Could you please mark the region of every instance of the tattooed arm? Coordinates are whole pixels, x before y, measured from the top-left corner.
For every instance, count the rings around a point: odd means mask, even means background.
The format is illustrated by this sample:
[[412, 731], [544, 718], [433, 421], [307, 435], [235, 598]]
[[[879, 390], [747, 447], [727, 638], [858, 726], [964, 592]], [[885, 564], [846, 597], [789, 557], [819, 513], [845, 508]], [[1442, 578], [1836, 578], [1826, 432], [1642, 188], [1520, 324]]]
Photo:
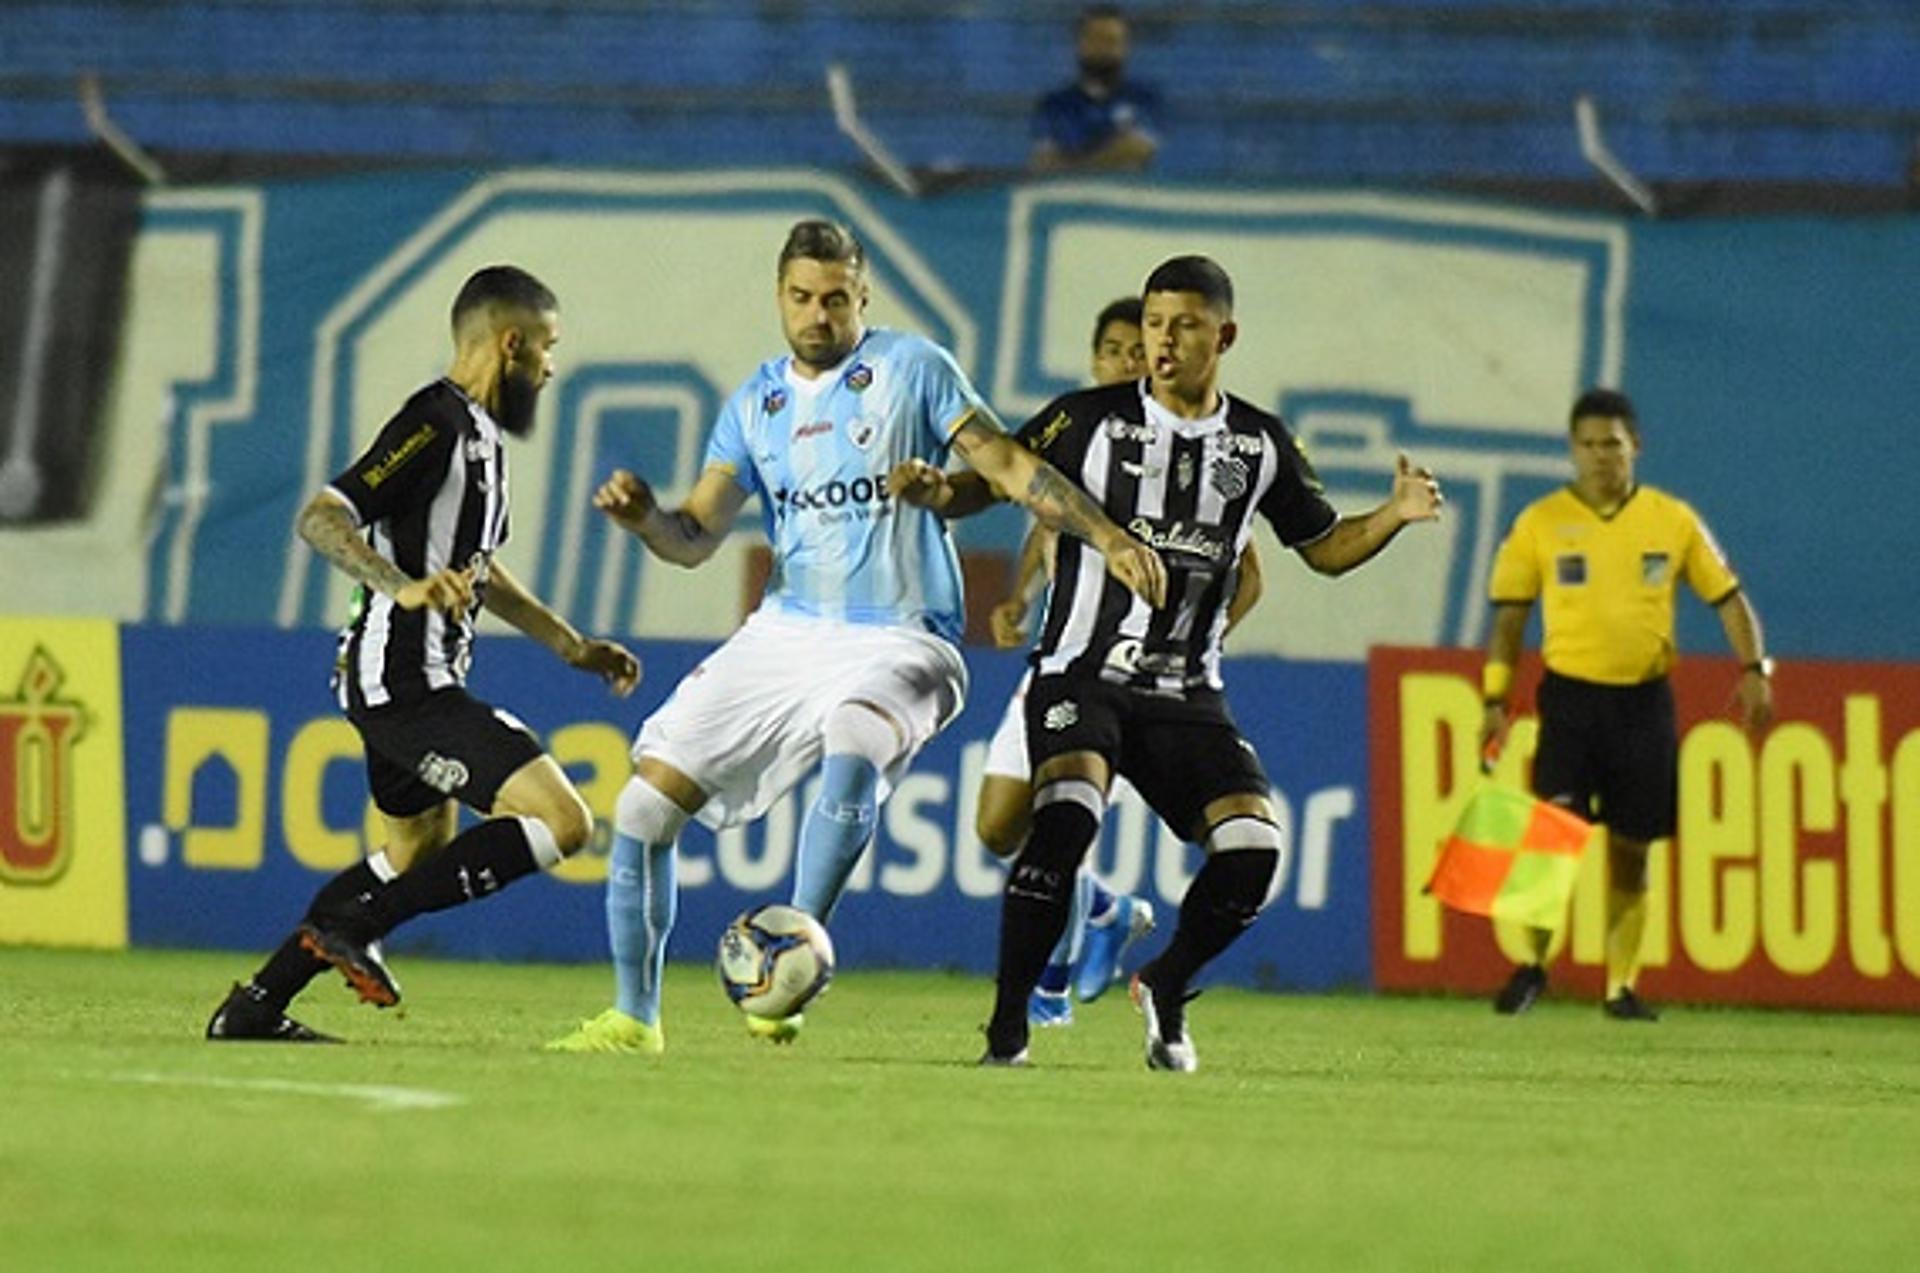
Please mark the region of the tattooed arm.
[[952, 449], [997, 491], [1026, 508], [1043, 524], [1060, 533], [1079, 537], [1100, 552], [1110, 573], [1156, 608], [1165, 602], [1166, 570], [1157, 552], [1116, 525], [1088, 495], [1051, 465], [978, 414], [969, 417], [952, 436]]
[[473, 600], [473, 582], [470, 570], [446, 568], [417, 581], [374, 551], [363, 536], [348, 502], [325, 488], [313, 496], [298, 516], [296, 530], [308, 545], [351, 578], [370, 589], [389, 596], [402, 608], [410, 611], [429, 606], [455, 618], [469, 609]]

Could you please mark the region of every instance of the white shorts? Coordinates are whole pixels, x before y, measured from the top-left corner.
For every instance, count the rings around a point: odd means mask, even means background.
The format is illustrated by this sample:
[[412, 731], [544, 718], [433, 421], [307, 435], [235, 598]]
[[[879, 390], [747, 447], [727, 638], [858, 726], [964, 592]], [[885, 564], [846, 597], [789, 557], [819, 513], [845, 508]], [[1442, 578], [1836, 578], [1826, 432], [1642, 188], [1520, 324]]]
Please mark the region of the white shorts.
[[853, 700], [872, 702], [909, 731], [907, 747], [882, 777], [882, 800], [919, 750], [961, 711], [967, 686], [966, 666], [957, 648], [941, 638], [907, 628], [868, 626], [761, 609], [681, 681], [667, 701], [645, 721], [631, 751], [636, 760], [649, 755], [691, 778], [710, 797], [697, 818], [715, 830], [757, 819], [821, 759], [825, 721], [832, 708]]
[[1026, 696], [1033, 674], [1030, 669], [1018, 682], [1010, 698], [1003, 716], [990, 741], [984, 768], [984, 775], [1009, 778], [1025, 783], [1032, 779], [1024, 712]]

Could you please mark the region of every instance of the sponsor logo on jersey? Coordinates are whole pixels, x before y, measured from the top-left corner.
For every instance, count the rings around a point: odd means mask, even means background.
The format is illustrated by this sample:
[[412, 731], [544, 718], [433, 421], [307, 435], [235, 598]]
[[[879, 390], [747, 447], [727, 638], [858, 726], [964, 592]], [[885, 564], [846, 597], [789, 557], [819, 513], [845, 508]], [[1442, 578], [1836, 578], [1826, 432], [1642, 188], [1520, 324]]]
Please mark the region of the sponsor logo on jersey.
[[832, 421], [815, 421], [796, 427], [791, 436], [793, 441], [799, 441], [812, 437], [831, 433], [833, 429]]
[[466, 460], [470, 463], [483, 463], [488, 458], [492, 451], [492, 444], [485, 438], [474, 437], [465, 440], [463, 447]]
[[1587, 583], [1587, 562], [1584, 554], [1563, 554], [1555, 557], [1556, 580], [1562, 586], [1579, 586]]
[[435, 436], [435, 428], [431, 423], [421, 424], [417, 430], [363, 472], [362, 479], [369, 490], [376, 489], [427, 446]]
[[1072, 424], [1072, 418], [1069, 412], [1063, 409], [1056, 413], [1040, 431], [1031, 444], [1031, 449], [1037, 452], [1042, 452], [1065, 430]]
[[49, 885], [64, 875], [73, 858], [75, 809], [72, 751], [87, 729], [84, 705], [56, 697], [65, 673], [44, 649], [36, 647], [29, 657], [13, 698], [0, 700], [0, 880], [16, 885]]
[[443, 793], [450, 794], [469, 783], [470, 775], [467, 766], [460, 760], [429, 751], [422, 756], [416, 767], [417, 776], [428, 786]]
[[1223, 541], [1211, 538], [1203, 528], [1187, 526], [1184, 522], [1177, 521], [1162, 530], [1144, 517], [1136, 517], [1128, 524], [1128, 530], [1138, 538], [1157, 550], [1195, 555], [1217, 562], [1227, 559], [1228, 545]]
[[1642, 578], [1643, 584], [1653, 586], [1663, 585], [1669, 580], [1671, 563], [1670, 554], [1663, 552], [1648, 552], [1641, 555]]
[[1176, 481], [1179, 489], [1184, 491], [1192, 487], [1195, 475], [1195, 466], [1192, 454], [1183, 452], [1176, 460]]
[[1109, 415], [1103, 419], [1097, 427], [1113, 441], [1135, 441], [1145, 443], [1151, 442], [1155, 436], [1155, 429], [1151, 425], [1128, 421], [1117, 415]]
[[856, 393], [862, 393], [873, 384], [874, 373], [871, 367], [863, 362], [856, 362], [847, 372], [843, 381], [850, 390]]
[[1044, 728], [1051, 732], [1059, 732], [1069, 728], [1078, 722], [1079, 717], [1077, 705], [1073, 700], [1063, 700], [1050, 706], [1043, 715], [1042, 721]]
[[890, 500], [883, 477], [861, 476], [850, 480], [835, 479], [802, 489], [781, 488], [773, 492], [777, 516], [789, 512], [834, 510], [852, 507], [886, 506]]

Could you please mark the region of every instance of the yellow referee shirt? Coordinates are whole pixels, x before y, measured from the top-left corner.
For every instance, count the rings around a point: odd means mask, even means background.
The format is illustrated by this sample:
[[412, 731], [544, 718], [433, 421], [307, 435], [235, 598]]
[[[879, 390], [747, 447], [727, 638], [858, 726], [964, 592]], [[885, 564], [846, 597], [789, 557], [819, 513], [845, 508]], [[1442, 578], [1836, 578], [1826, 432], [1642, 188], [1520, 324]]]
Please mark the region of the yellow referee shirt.
[[1666, 675], [1674, 661], [1674, 593], [1681, 576], [1702, 600], [1716, 606], [1738, 591], [1739, 582], [1704, 523], [1687, 503], [1662, 491], [1638, 485], [1611, 517], [1601, 517], [1566, 487], [1524, 508], [1494, 559], [1489, 591], [1493, 603], [1530, 603], [1543, 596], [1543, 658], [1549, 669], [1566, 677], [1613, 685], [1637, 684]]

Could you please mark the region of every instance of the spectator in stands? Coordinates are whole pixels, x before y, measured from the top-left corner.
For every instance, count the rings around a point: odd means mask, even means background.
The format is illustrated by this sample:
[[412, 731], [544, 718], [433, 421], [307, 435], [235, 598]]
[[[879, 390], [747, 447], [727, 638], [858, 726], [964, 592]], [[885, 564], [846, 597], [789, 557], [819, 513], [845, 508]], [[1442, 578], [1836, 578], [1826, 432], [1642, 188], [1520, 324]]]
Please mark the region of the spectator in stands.
[[1129, 23], [1116, 5], [1095, 4], [1082, 11], [1076, 26], [1076, 54], [1079, 73], [1074, 82], [1042, 97], [1034, 110], [1031, 167], [1036, 172], [1083, 171], [1140, 172], [1151, 164], [1157, 151], [1161, 109], [1160, 95], [1154, 87], [1125, 77], [1130, 40]]

